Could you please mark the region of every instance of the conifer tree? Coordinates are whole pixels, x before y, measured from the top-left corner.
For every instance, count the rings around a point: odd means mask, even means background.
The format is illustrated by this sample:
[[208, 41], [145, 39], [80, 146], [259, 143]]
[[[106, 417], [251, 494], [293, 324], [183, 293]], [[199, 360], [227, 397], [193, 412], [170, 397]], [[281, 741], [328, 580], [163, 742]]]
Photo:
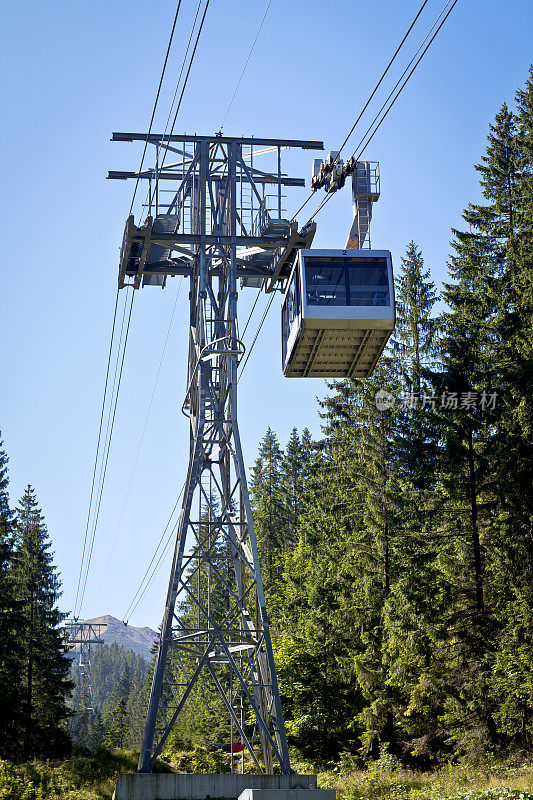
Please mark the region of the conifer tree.
[[445, 285], [444, 297], [450, 310], [443, 315], [444, 334], [442, 343], [443, 361], [442, 389], [448, 393], [450, 400], [442, 415], [443, 434], [447, 449], [445, 484], [461, 508], [467, 507], [471, 542], [471, 563], [474, 575], [475, 608], [478, 613], [483, 612], [485, 605], [482, 549], [483, 505], [491, 499], [487, 495], [495, 467], [492, 456], [496, 442], [494, 432], [500, 413], [500, 404], [492, 401], [501, 381], [502, 319], [506, 318], [507, 311], [502, 303], [513, 269], [517, 215], [518, 172], [515, 117], [504, 104], [490, 129], [486, 154], [476, 168], [480, 172], [483, 194], [489, 202], [485, 205], [469, 205], [462, 216], [470, 229], [465, 232], [454, 230], [453, 248], [455, 252], [450, 261], [450, 272], [453, 282]]
[[357, 463], [360, 433], [357, 422], [362, 402], [351, 381], [341, 381], [332, 386], [336, 391], [321, 404], [325, 438], [312, 448], [306, 461], [305, 490], [305, 505], [300, 516], [299, 537], [296, 547], [286, 555], [283, 582], [272, 606], [278, 629], [283, 631], [276, 639], [276, 658], [290, 741], [308, 755], [324, 758], [337, 758], [340, 749], [355, 751], [360, 744], [356, 719], [365, 705], [355, 669], [355, 653], [361, 650], [361, 632], [366, 614], [365, 571], [367, 551], [362, 528], [362, 501]]
[[68, 727], [69, 734], [73, 743], [77, 747], [82, 747], [93, 751], [103, 743], [104, 727], [100, 712], [96, 709], [91, 709], [91, 700], [86, 687], [77, 701], [77, 710], [73, 712]]
[[0, 729], [2, 733], [0, 740], [0, 757], [13, 757], [16, 753], [19, 706], [17, 694], [18, 670], [20, 660], [21, 630], [20, 610], [13, 584], [12, 564], [13, 558], [14, 516], [10, 507], [8, 491], [7, 454], [1, 449], [3, 444], [0, 437], [0, 698]]
[[[148, 663], [142, 655], [128, 650], [116, 643], [95, 647], [91, 653], [91, 683], [93, 695], [93, 712], [87, 710], [91, 704], [85, 687], [86, 697], [82, 696], [80, 686], [76, 685], [70, 704], [75, 711], [67, 727], [74, 745], [86, 747], [92, 750], [102, 744], [105, 727], [110, 718], [111, 714], [121, 697], [127, 697], [127, 730], [123, 746], [139, 748], [144, 730], [151, 680]], [[71, 666], [71, 677], [75, 682], [78, 678], [78, 668], [75, 659]]]
[[24, 628], [22, 655], [20, 666], [20, 696], [21, 714], [20, 749], [26, 759], [34, 756], [51, 757], [65, 753], [69, 747], [68, 737], [62, 725], [69, 715], [65, 698], [74, 685], [68, 679], [70, 665], [66, 656], [62, 633], [58, 626], [65, 617], [58, 609], [57, 602], [61, 595], [59, 578], [53, 564], [48, 533], [32, 487], [28, 485], [16, 513], [16, 543], [14, 573], [16, 592], [20, 601]]
[[297, 429], [293, 427], [282, 460], [282, 489], [287, 525], [284, 547], [293, 545], [297, 539], [297, 533], [302, 504], [306, 452], [298, 434]]
[[103, 739], [103, 743], [110, 749], [124, 747], [128, 729], [127, 710], [127, 705], [125, 699], [121, 698], [117, 703], [111, 712], [110, 716]]
[[396, 281], [396, 299], [397, 317], [393, 340], [393, 351], [400, 364], [401, 377], [413, 394], [419, 398], [424, 387], [425, 370], [431, 366], [436, 356], [436, 324], [432, 313], [436, 298], [435, 284], [430, 280], [430, 269], [424, 269], [424, 262], [422, 254], [415, 242], [411, 241], [403, 258], [401, 271]]
[[395, 707], [386, 679], [387, 659], [386, 655], [387, 645], [386, 612], [397, 577], [399, 567], [396, 556], [396, 541], [398, 534], [397, 508], [393, 488], [397, 479], [394, 446], [394, 427], [397, 411], [395, 407], [388, 409], [379, 408], [376, 399], [379, 391], [387, 391], [394, 396], [397, 392], [398, 380], [391, 358], [383, 357], [372, 376], [359, 388], [361, 407], [356, 419], [359, 432], [357, 472], [362, 502], [362, 528], [358, 543], [357, 560], [365, 575], [361, 587], [366, 601], [364, 609], [360, 609], [359, 616], [362, 632], [355, 663], [358, 682], [367, 703], [357, 719], [361, 727], [361, 740], [366, 751], [374, 756], [378, 755], [380, 746], [384, 743], [394, 752], [396, 747]]
[[280, 575], [280, 559], [285, 546], [286, 527], [286, 511], [284, 506], [282, 482], [283, 466], [283, 455], [275, 432], [268, 428], [260, 444], [258, 456], [252, 471], [251, 490], [254, 514], [254, 525], [262, 571], [263, 582], [266, 592], [275, 587]]
[[[293, 551], [285, 555], [284, 569], [272, 608], [276, 652], [291, 741], [305, 752], [330, 757], [342, 745], [375, 754], [384, 742], [399, 754], [424, 765], [438, 755], [482, 754], [511, 744], [530, 747], [533, 740], [533, 693], [530, 662], [533, 638], [533, 394], [533, 69], [523, 91], [518, 93], [516, 115], [504, 104], [490, 129], [486, 153], [478, 169], [484, 200], [464, 209], [464, 230], [455, 230], [444, 296], [448, 310], [433, 322], [434, 289], [417, 246], [410, 243], [398, 282], [398, 317], [393, 350], [382, 358], [374, 376], [364, 382], [339, 381], [321, 407], [325, 435], [310, 460], [299, 509], [298, 539]], [[428, 397], [426, 402], [384, 414], [371, 404], [376, 388]]]
[[396, 284], [397, 320], [392, 342], [393, 369], [397, 374], [398, 387], [411, 401], [404, 404], [396, 418], [395, 447], [399, 470], [405, 475], [421, 490], [431, 482], [432, 463], [435, 457], [436, 436], [426, 403], [428, 395], [432, 397], [433, 387], [430, 376], [437, 354], [437, 325], [433, 315], [433, 308], [436, 301], [435, 287], [429, 276], [429, 270], [424, 269], [423, 255], [412, 240], [408, 246]]
[[500, 502], [499, 514], [493, 526], [491, 578], [499, 590], [495, 598], [503, 628], [495, 660], [494, 679], [492, 686], [497, 719], [504, 733], [514, 741], [524, 741], [529, 747], [533, 741], [533, 688], [531, 682], [530, 655], [533, 644], [533, 501], [531, 489], [533, 482], [533, 395], [531, 391], [533, 374], [533, 66], [524, 88], [517, 93], [516, 135], [512, 152], [515, 160], [513, 210], [515, 226], [505, 243], [500, 298], [500, 313], [495, 325], [498, 344], [498, 380], [501, 408], [496, 423], [498, 431], [494, 464]]
[[501, 445], [498, 452], [499, 476], [506, 496], [514, 507], [513, 524], [519, 527], [512, 534], [514, 540], [520, 537], [530, 540], [533, 503], [529, 489], [533, 480], [533, 396], [531, 390], [533, 375], [533, 117], [533, 65], [524, 89], [517, 92], [516, 144], [512, 154], [519, 163], [514, 173], [513, 212], [516, 231], [507, 243], [500, 304], [500, 315], [496, 325], [499, 347], [499, 386], [501, 393], [501, 414], [499, 420]]
[[127, 711], [129, 720], [128, 742], [127, 743], [129, 747], [140, 748], [144, 732], [151, 686], [151, 676], [147, 672], [143, 680], [139, 676], [133, 680]]
[[443, 295], [449, 309], [443, 316], [441, 391], [448, 397], [439, 410], [441, 439], [443, 443], [440, 476], [443, 497], [442, 520], [449, 537], [443, 549], [445, 571], [450, 588], [445, 626], [455, 634], [449, 645], [447, 684], [455, 687], [456, 696], [448, 692], [443, 719], [458, 734], [451, 737], [463, 749], [498, 745], [501, 740], [495, 715], [496, 705], [491, 698], [494, 638], [498, 625], [496, 609], [505, 602], [508, 586], [496, 565], [501, 547], [500, 505], [505, 494], [498, 487], [498, 452], [502, 444], [502, 380], [507, 369], [504, 355], [509, 328], [513, 328], [513, 304], [509, 304], [509, 294], [516, 271], [517, 228], [520, 204], [519, 191], [520, 173], [516, 121], [514, 114], [504, 104], [491, 126], [486, 153], [478, 167], [485, 204], [470, 204], [462, 215], [469, 230], [454, 231], [453, 254], [448, 267], [452, 281], [446, 285]]
[[[7, 469], [8, 461], [7, 455], [3, 449], [0, 449], [0, 566], [3, 576], [6, 571], [11, 559], [13, 532], [13, 521], [14, 515], [10, 507], [8, 489], [9, 482]], [[4, 447], [0, 434], [0, 448]]]
[[123, 699], [127, 704], [129, 700], [132, 687], [132, 677], [131, 670], [128, 664], [126, 663], [121, 674], [119, 679], [114, 686], [110, 696], [110, 705], [113, 710], [116, 707], [119, 701]]
[[[228, 541], [218, 525], [211, 523], [208, 510], [203, 510], [198, 538], [203, 544], [198, 561], [194, 560], [189, 567], [189, 591], [185, 595], [179, 609], [180, 625], [186, 629], [195, 629], [207, 625], [206, 611], [217, 625], [223, 626], [234, 600], [230, 590], [235, 581], [235, 568]], [[229, 716], [223, 700], [208, 670], [203, 670], [199, 676], [186, 706], [180, 715], [169, 743], [176, 748], [185, 739], [199, 745], [225, 740], [229, 723]], [[183, 667], [192, 674], [196, 666], [194, 660], [183, 659], [181, 665], [176, 658], [172, 666], [177, 682], [183, 682]], [[225, 689], [229, 691], [228, 673], [224, 671], [217, 675]], [[209, 562], [205, 559], [209, 551]]]

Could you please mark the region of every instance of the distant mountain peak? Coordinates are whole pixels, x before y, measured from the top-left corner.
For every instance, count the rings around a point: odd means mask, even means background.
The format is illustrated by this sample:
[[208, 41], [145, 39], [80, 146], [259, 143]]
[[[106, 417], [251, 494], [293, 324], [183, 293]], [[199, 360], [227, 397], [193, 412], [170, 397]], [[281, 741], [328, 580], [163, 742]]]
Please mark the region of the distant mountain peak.
[[151, 649], [158, 636], [157, 632], [148, 627], [136, 627], [125, 623], [109, 614], [85, 620], [87, 622], [102, 625], [106, 627], [101, 629], [101, 636], [106, 644], [116, 643], [125, 647], [125, 649], [133, 651], [140, 654], [148, 660], [151, 658]]

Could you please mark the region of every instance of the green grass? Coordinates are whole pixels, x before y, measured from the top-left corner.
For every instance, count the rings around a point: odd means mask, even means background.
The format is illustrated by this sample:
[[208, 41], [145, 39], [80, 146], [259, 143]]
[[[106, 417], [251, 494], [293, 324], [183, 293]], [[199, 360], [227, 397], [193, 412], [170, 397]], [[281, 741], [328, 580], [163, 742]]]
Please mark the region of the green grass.
[[[487, 764], [475, 767], [467, 765], [447, 766], [432, 772], [416, 772], [403, 769], [391, 758], [382, 759], [366, 770], [350, 769], [347, 763], [318, 773], [318, 788], [336, 788], [338, 800], [533, 800], [533, 764], [524, 762]], [[111, 800], [119, 772], [135, 772], [139, 753], [131, 751], [112, 751], [101, 749], [91, 755], [74, 757], [58, 762], [34, 762], [17, 765], [0, 760], [0, 800]], [[206, 772], [215, 771], [212, 754], [205, 754], [209, 764], [194, 751], [181, 755], [176, 763], [171, 758], [172, 768], [180, 770]], [[312, 765], [301, 763], [293, 765], [299, 773], [314, 773]], [[170, 765], [159, 763], [158, 770], [172, 771]]]
[[[23, 764], [15, 765], [10, 762], [0, 760], [0, 800], [111, 800], [118, 774], [122, 772], [136, 772], [139, 752], [120, 750], [112, 752], [102, 747], [93, 754], [85, 756], [77, 756], [57, 762], [43, 762], [35, 761]], [[158, 771], [171, 771], [164, 765], [158, 765]]]
[[319, 788], [337, 788], [337, 797], [341, 800], [453, 800], [517, 800], [533, 800], [533, 764], [509, 765], [500, 764], [475, 767], [465, 765], [444, 767], [432, 772], [418, 772], [402, 769], [385, 770], [377, 768], [360, 771], [337, 771], [333, 770], [319, 773], [318, 778]]

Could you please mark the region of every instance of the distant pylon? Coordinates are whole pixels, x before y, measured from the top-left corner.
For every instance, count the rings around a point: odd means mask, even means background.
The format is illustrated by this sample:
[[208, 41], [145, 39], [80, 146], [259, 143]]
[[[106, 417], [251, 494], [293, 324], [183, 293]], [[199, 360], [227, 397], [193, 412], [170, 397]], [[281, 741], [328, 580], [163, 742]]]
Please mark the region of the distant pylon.
[[[104, 644], [104, 640], [101, 637], [101, 629], [107, 627], [103, 624], [80, 621], [73, 619], [66, 621], [63, 627], [66, 637], [66, 646], [73, 649], [79, 648], [77, 653], [78, 663], [78, 705], [84, 704], [84, 708], [80, 707], [73, 709], [78, 712], [89, 711], [93, 716], [95, 712], [94, 699], [91, 680], [91, 647]], [[89, 704], [85, 705], [85, 698], [89, 697]]]

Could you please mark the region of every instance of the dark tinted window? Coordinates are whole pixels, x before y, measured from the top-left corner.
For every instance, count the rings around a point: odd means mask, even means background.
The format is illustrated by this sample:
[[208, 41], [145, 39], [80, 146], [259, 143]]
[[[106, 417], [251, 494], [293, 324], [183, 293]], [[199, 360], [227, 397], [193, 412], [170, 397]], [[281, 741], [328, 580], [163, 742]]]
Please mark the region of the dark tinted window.
[[308, 305], [333, 306], [379, 306], [390, 305], [390, 294], [388, 280], [387, 261], [383, 258], [359, 257], [356, 262], [351, 257], [335, 257], [331, 258], [305, 257], [306, 283], [306, 301]]
[[284, 303], [282, 310], [282, 353], [283, 365], [285, 362], [286, 350], [292, 324], [300, 312], [301, 308], [299, 281], [299, 272], [297, 269], [292, 278]]
[[381, 306], [390, 304], [390, 295], [389, 291], [387, 267], [386, 263], [375, 262], [362, 265], [350, 264], [348, 268], [349, 272], [350, 296], [350, 305], [373, 306]]
[[306, 258], [306, 304], [326, 306], [328, 305], [341, 306], [347, 305], [345, 269], [341, 259], [333, 259], [323, 260]]

